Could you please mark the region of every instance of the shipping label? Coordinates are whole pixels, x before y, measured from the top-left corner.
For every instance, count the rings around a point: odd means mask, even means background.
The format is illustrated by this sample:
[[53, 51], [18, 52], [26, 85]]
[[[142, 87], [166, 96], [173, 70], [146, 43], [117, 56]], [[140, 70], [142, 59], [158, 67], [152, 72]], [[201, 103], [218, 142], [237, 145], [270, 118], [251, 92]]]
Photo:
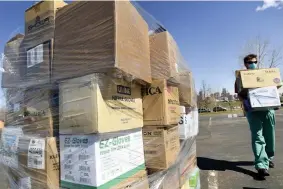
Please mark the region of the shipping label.
[[1, 152], [2, 156], [1, 160], [3, 164], [13, 168], [18, 168], [18, 150], [19, 136], [20, 138], [23, 134], [23, 132], [21, 128], [4, 128], [2, 132], [2, 141]]
[[27, 68], [29, 68], [34, 66], [43, 62], [43, 55], [44, 53], [43, 48], [43, 44], [41, 44], [27, 51]]
[[28, 167], [30, 168], [41, 169], [45, 169], [45, 139], [31, 139], [30, 142], [28, 150]]

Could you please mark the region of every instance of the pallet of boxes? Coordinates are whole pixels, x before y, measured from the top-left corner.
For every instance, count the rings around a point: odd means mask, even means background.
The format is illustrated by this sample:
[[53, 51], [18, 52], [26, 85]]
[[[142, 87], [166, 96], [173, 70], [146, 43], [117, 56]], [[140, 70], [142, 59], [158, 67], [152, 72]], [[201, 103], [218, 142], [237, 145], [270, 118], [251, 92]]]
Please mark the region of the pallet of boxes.
[[198, 132], [198, 112], [196, 108], [196, 97], [194, 87], [192, 73], [186, 67], [179, 52], [177, 44], [171, 34], [167, 31], [158, 31], [150, 35], [150, 46], [151, 72], [153, 80], [151, 84], [143, 88], [143, 106], [144, 120], [143, 135], [145, 154], [145, 162], [150, 176], [149, 178], [152, 188], [156, 187], [164, 189], [179, 188], [187, 189], [188, 188], [200, 188], [200, 183], [198, 169], [196, 163], [196, 144], [195, 137]]
[[[187, 71], [183, 76], [179, 71], [182, 64], [178, 62], [177, 45], [168, 31], [163, 31], [149, 36], [150, 27], [136, 7], [130, 1], [108, 1], [74, 2], [56, 1], [40, 1], [25, 11], [25, 34], [18, 34], [6, 43], [3, 64], [2, 86], [5, 90], [7, 108], [5, 126], [1, 131], [1, 162], [8, 177], [9, 188], [54, 189], [64, 188], [75, 189], [80, 188], [119, 189], [132, 188], [143, 189], [159, 187], [174, 189], [168, 179], [176, 183], [176, 188], [188, 188], [197, 177], [195, 161], [195, 136], [197, 132], [192, 125], [197, 123], [197, 114], [194, 114], [194, 90], [191, 72]], [[179, 123], [181, 114], [190, 116], [190, 124]], [[181, 144], [179, 133], [186, 133]], [[179, 107], [182, 100], [187, 102], [184, 107]], [[184, 125], [183, 130], [178, 130]]]
[[247, 94], [247, 99], [243, 101], [243, 104], [247, 112], [248, 111], [259, 111], [279, 108], [281, 105], [280, 98], [278, 90], [282, 85], [280, 70], [277, 68], [269, 68], [265, 69], [245, 70], [238, 70], [235, 72], [236, 76], [236, 82], [238, 89], [238, 94]]

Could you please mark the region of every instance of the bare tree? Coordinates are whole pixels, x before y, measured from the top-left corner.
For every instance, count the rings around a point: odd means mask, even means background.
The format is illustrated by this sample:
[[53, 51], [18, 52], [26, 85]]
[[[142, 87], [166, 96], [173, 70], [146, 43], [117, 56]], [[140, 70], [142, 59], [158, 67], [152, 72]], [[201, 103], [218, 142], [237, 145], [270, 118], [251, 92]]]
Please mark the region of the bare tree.
[[258, 57], [258, 67], [261, 68], [267, 67], [270, 68], [280, 66], [278, 65], [282, 64], [282, 53], [281, 49], [277, 48], [272, 48], [269, 43], [268, 40], [264, 39], [259, 36], [258, 36], [253, 40], [248, 41], [243, 50], [242, 56], [240, 56], [240, 64], [242, 68], [243, 66], [243, 59], [247, 54], [251, 54], [252, 53], [257, 55]]
[[206, 98], [207, 94], [208, 90], [207, 92], [208, 88], [207, 84], [203, 79], [202, 81], [202, 89], [201, 89], [203, 93], [203, 98]]
[[282, 55], [281, 51], [282, 53], [281, 49], [273, 49], [271, 53], [271, 56], [269, 62], [269, 68], [276, 67], [278, 67], [282, 62]]

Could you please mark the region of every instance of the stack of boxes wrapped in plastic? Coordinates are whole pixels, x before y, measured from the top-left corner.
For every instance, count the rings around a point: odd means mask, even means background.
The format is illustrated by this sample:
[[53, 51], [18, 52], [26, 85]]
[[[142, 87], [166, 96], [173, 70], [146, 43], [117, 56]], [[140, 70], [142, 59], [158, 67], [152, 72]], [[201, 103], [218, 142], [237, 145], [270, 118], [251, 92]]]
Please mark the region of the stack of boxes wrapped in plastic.
[[259, 111], [277, 108], [281, 106], [280, 98], [278, 88], [282, 86], [282, 83], [280, 71], [278, 68], [269, 68], [265, 69], [245, 70], [236, 70], [236, 82], [238, 89], [238, 94], [247, 94], [248, 98], [243, 101], [243, 104], [245, 108], [245, 111]]
[[1, 162], [7, 176], [9, 188], [46, 188], [50, 189], [65, 188], [86, 188], [113, 189], [136, 188], [140, 189], [153, 188], [184, 189], [200, 187], [199, 172], [196, 163], [196, 144], [195, 137], [198, 132], [198, 118], [193, 77], [179, 51], [176, 43], [170, 33], [156, 22], [135, 3], [127, 1], [109, 1], [73, 2], [69, 4], [62, 1], [40, 1], [25, 11], [25, 35], [18, 34], [6, 43], [3, 61], [2, 87], [5, 92], [7, 110], [5, 122], [5, 126], [1, 131]]

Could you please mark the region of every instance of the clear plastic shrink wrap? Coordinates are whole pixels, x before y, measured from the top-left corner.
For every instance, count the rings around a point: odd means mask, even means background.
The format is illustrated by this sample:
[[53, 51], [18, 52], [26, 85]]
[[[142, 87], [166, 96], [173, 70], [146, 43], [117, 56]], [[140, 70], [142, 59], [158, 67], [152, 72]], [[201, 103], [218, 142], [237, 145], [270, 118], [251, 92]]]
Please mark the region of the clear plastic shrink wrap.
[[25, 34], [18, 34], [6, 43], [2, 59], [3, 70], [1, 86], [5, 97], [5, 125], [1, 132], [0, 148], [2, 171], [6, 176], [5, 185], [12, 189], [17, 188], [37, 189], [41, 188], [52, 189], [67, 188], [71, 189], [84, 188], [111, 189], [175, 189], [200, 188], [198, 169], [196, 165], [196, 136], [198, 132], [198, 118], [193, 76], [181, 54], [173, 35], [135, 2], [125, 1], [116, 1], [66, 2], [58, 1], [40, 1], [25, 11]]

